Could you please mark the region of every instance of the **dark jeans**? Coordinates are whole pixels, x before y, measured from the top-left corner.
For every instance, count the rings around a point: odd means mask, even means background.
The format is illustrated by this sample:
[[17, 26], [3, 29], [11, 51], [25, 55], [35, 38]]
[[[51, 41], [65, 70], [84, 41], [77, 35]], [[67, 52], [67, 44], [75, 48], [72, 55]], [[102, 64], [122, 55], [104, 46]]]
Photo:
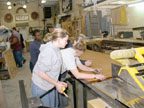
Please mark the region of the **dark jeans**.
[[19, 67], [22, 67], [22, 59], [21, 54], [22, 56], [21, 51], [22, 50], [18, 51], [13, 51], [14, 56], [16, 63]]
[[33, 71], [34, 66], [32, 62], [29, 63], [31, 64], [29, 64], [31, 72]]
[[22, 57], [22, 53], [23, 49], [21, 49], [21, 61], [24, 61], [25, 60], [23, 56]]

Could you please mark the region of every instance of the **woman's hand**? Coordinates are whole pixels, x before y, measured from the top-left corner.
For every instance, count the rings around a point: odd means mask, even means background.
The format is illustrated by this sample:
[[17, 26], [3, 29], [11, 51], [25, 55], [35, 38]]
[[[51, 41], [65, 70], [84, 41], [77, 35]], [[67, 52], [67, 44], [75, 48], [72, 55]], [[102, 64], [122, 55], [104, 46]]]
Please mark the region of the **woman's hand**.
[[95, 78], [101, 80], [107, 79], [106, 78], [104, 75], [100, 74], [96, 75], [95, 74]]
[[98, 68], [97, 68], [95, 69], [92, 70], [92, 71], [98, 74], [98, 72], [99, 74], [102, 69]]
[[90, 66], [92, 65], [92, 61], [91, 60], [87, 60], [86, 62], [85, 60], [85, 65], [89, 67]]
[[56, 85], [56, 88], [59, 93], [63, 93], [62, 88], [63, 87], [67, 88], [67, 83], [58, 81]]

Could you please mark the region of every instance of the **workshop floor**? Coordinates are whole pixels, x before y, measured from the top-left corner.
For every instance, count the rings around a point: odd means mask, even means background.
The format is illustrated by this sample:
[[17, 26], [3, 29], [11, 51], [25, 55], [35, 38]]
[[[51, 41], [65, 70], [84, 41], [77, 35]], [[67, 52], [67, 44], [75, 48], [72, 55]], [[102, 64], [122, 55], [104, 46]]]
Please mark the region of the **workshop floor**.
[[[25, 53], [24, 56], [26, 59], [27, 60], [23, 67], [18, 69], [18, 73], [16, 77], [14, 79], [4, 80], [2, 81], [2, 85], [3, 89], [6, 99], [8, 108], [22, 108], [21, 105], [20, 97], [19, 84], [19, 80], [24, 80], [25, 89], [26, 91], [27, 97], [31, 97], [31, 73], [29, 67], [29, 62], [30, 58], [29, 53]], [[83, 108], [83, 104], [82, 99], [83, 98], [82, 93], [82, 87], [81, 85], [77, 83], [78, 91], [77, 89], [78, 98], [77, 96], [78, 104], [78, 108]], [[70, 84], [68, 84], [69, 88], [69, 94], [68, 92], [69, 98], [70, 107], [68, 108], [73, 108], [73, 103], [72, 99], [73, 101], [72, 92], [72, 88]], [[92, 99], [95, 97], [90, 93], [88, 91], [88, 99]]]

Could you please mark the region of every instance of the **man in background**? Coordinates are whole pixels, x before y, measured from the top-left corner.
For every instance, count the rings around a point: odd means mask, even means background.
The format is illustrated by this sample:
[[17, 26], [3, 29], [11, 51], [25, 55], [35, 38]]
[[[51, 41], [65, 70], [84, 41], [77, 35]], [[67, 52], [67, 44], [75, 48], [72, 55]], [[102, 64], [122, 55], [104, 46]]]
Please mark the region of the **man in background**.
[[23, 57], [23, 53], [22, 53], [24, 49], [25, 48], [23, 35], [19, 32], [19, 28], [18, 28], [15, 30], [19, 33], [20, 37], [20, 41], [22, 46], [21, 53], [21, 58], [23, 62], [23, 65], [26, 61], [27, 60]]
[[23, 66], [21, 56], [21, 50], [22, 48], [21, 43], [17, 36], [14, 34], [12, 34], [9, 40], [10, 42], [11, 47], [13, 50], [14, 57], [17, 65], [17, 67], [22, 67]]
[[17, 31], [17, 29], [18, 28], [14, 27], [12, 29], [12, 34], [16, 36], [19, 40], [20, 42], [20, 35]]
[[33, 32], [34, 41], [31, 43], [30, 47], [29, 51], [30, 49], [30, 58], [31, 56], [30, 61], [30, 67], [31, 73], [37, 61], [40, 51], [39, 50], [40, 46], [42, 43], [42, 36], [39, 29], [35, 29]]
[[48, 25], [47, 29], [47, 33], [52, 33], [54, 30], [54, 26], [52, 25]]
[[19, 32], [20, 30], [21, 29], [17, 28], [17, 32], [19, 33], [20, 37], [21, 45], [22, 43], [22, 49], [26, 48], [25, 47], [24, 43], [24, 39], [22, 33]]

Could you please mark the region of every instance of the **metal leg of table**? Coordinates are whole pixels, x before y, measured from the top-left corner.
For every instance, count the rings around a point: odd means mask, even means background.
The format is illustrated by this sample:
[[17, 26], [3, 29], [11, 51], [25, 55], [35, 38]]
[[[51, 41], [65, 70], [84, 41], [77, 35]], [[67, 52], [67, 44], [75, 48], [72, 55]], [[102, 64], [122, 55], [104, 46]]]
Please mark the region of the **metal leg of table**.
[[83, 106], [84, 104], [83, 108], [87, 108], [87, 89], [83, 84]]
[[73, 81], [72, 87], [73, 89], [73, 96], [74, 108], [77, 108], [77, 104], [76, 91], [76, 83], [74, 79]]
[[28, 103], [27, 97], [26, 94], [24, 85], [24, 81], [23, 80], [19, 80], [20, 94], [21, 100], [22, 108], [29, 108]]
[[76, 83], [74, 78], [71, 77], [66, 80], [69, 81], [71, 83], [73, 92], [73, 100], [74, 108], [77, 108], [77, 104], [76, 91]]

